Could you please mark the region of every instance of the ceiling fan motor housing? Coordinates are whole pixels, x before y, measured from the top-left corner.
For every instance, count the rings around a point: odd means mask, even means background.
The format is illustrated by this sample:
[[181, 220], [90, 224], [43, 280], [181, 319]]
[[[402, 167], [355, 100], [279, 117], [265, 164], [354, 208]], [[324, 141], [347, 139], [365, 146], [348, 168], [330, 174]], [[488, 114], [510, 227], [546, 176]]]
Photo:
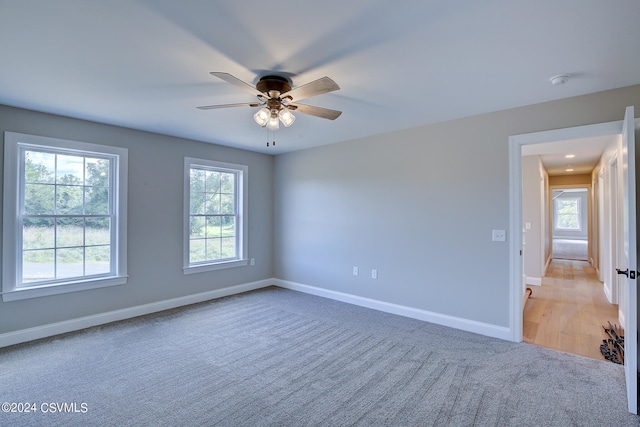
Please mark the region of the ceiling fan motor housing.
[[289, 92], [291, 89], [291, 85], [287, 79], [283, 77], [279, 76], [272, 75], [268, 75], [261, 78], [256, 85], [256, 89], [261, 92], [266, 93], [272, 98], [277, 98], [283, 93]]

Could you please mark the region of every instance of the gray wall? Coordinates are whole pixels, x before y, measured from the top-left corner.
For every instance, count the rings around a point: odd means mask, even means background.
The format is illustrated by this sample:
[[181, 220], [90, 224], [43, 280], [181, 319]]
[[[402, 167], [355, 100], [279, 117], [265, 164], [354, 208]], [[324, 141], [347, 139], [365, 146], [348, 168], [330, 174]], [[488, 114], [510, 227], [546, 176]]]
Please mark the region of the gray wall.
[[[524, 244], [524, 260], [523, 264], [524, 274], [527, 278], [540, 279], [544, 276], [544, 267], [546, 260], [543, 256], [543, 234], [544, 220], [543, 216], [544, 208], [544, 197], [545, 193], [543, 188], [544, 180], [543, 168], [539, 155], [522, 156], [522, 177], [523, 181], [522, 190], [523, 208], [522, 206], [524, 231], [523, 230]], [[526, 230], [526, 223], [530, 224], [531, 228]]]
[[[124, 147], [129, 149], [128, 236], [128, 264], [129, 280], [127, 285], [19, 301], [0, 303], [0, 333], [76, 318], [265, 279], [272, 278], [273, 187], [273, 157], [266, 155], [193, 141], [7, 107], [0, 105], [0, 132], [9, 131]], [[248, 165], [249, 187], [249, 257], [256, 258], [256, 265], [188, 275], [182, 274], [183, 186], [183, 160], [185, 156], [201, 158]]]
[[[455, 120], [277, 156], [275, 164], [275, 249], [274, 270], [276, 278], [491, 324], [508, 327], [509, 299], [509, 243], [491, 242], [491, 229], [507, 229], [508, 233], [521, 230], [509, 230], [509, 180], [508, 139], [510, 135], [618, 120], [623, 118], [625, 106], [632, 105], [640, 112], [640, 86], [625, 88]], [[370, 279], [371, 268], [379, 269], [379, 279]], [[352, 266], [360, 266], [361, 276], [352, 276]]]
[[[508, 137], [515, 134], [620, 120], [627, 105], [634, 105], [640, 112], [640, 85], [627, 88], [455, 120], [272, 157], [214, 145], [0, 106], [0, 130], [27, 133], [129, 148], [129, 283], [121, 286], [0, 304], [0, 333], [12, 331], [264, 279], [272, 277], [491, 324], [508, 327], [509, 264], [508, 243], [491, 242], [491, 229], [508, 229]], [[182, 275], [182, 166], [185, 155], [249, 165], [249, 256], [256, 258], [256, 266], [189, 275]], [[370, 279], [370, 269], [379, 269], [379, 279]], [[353, 265], [361, 268], [360, 276], [351, 276]]]

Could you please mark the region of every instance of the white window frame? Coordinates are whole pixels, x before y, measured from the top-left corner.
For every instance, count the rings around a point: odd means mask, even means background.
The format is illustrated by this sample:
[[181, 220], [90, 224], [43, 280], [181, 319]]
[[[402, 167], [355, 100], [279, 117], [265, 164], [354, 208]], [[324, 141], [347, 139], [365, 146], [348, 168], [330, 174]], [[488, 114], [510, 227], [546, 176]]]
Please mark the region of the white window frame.
[[[554, 200], [554, 226], [555, 230], [566, 231], [576, 231], [574, 232], [582, 231], [581, 204], [581, 197], [559, 197]], [[558, 224], [560, 216], [558, 212], [558, 204], [560, 200], [565, 201], [575, 201], [577, 206], [577, 218], [578, 226], [577, 228], [573, 228], [559, 227]]]
[[[184, 158], [184, 191], [183, 212], [184, 216], [183, 227], [183, 274], [190, 274], [223, 269], [244, 266], [248, 264], [247, 250], [248, 246], [248, 219], [247, 215], [248, 197], [248, 169], [247, 165], [241, 165], [189, 157]], [[224, 172], [233, 172], [236, 176], [235, 184], [236, 208], [236, 258], [191, 264], [189, 259], [190, 237], [190, 174], [192, 167], [202, 168]]]
[[[124, 285], [127, 281], [127, 196], [128, 150], [124, 148], [11, 132], [4, 132], [4, 159], [3, 214], [2, 300], [5, 302], [61, 294], [111, 286]], [[21, 194], [24, 192], [22, 150], [30, 148], [64, 154], [76, 154], [82, 156], [106, 156], [113, 159], [110, 187], [113, 193], [111, 201], [114, 213], [111, 225], [114, 232], [111, 236], [111, 273], [99, 276], [74, 278], [58, 281], [51, 281], [30, 285], [18, 286], [19, 263], [22, 256], [22, 241], [20, 207]]]

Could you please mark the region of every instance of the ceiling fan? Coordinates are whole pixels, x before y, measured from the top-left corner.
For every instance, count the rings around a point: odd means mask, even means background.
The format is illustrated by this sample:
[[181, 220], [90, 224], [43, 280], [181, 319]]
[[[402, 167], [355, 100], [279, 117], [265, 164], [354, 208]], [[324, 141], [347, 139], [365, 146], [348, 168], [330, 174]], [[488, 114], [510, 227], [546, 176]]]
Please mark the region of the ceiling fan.
[[295, 122], [295, 116], [291, 113], [293, 111], [330, 120], [335, 120], [343, 113], [340, 111], [298, 103], [299, 100], [341, 89], [330, 77], [323, 77], [298, 87], [292, 88], [291, 83], [287, 78], [276, 75], [266, 75], [261, 78], [254, 87], [230, 74], [222, 72], [211, 72], [210, 74], [252, 94], [258, 98], [258, 102], [254, 102], [201, 106], [196, 108], [203, 110], [245, 106], [254, 107], [262, 107], [254, 115], [254, 120], [261, 126], [273, 131], [278, 130], [280, 121], [286, 128]]

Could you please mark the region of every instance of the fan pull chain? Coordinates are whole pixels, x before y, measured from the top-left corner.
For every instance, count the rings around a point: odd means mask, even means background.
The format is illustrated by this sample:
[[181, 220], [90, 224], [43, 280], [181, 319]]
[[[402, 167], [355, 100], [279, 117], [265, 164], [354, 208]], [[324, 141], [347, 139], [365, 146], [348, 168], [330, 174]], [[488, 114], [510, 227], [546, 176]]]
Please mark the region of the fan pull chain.
[[275, 137], [275, 133], [274, 131], [270, 131], [267, 127], [267, 139], [266, 146], [269, 147], [270, 145], [269, 139], [271, 139], [272, 140], [271, 145], [274, 146], [276, 145]]

